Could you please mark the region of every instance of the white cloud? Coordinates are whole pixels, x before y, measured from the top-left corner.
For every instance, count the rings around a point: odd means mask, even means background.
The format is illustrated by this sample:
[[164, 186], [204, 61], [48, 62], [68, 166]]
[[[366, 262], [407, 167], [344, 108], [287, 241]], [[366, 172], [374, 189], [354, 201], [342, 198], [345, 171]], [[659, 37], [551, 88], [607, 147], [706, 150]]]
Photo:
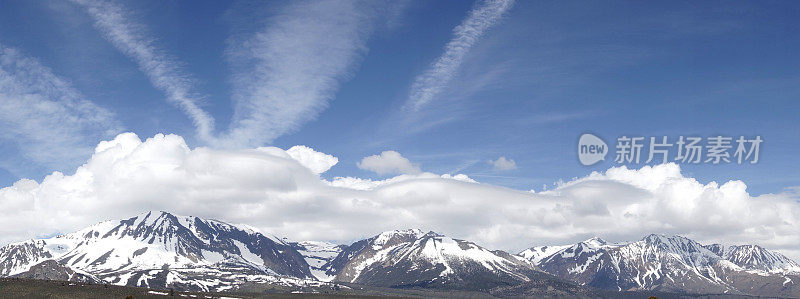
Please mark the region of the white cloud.
[[236, 104], [234, 116], [229, 133], [222, 140], [230, 146], [243, 145], [257, 145], [272, 141], [279, 136], [294, 131], [305, 122], [315, 119], [335, 95], [340, 83], [350, 77], [354, 68], [366, 50], [366, 41], [373, 28], [373, 23], [378, 16], [373, 6], [378, 2], [334, 1], [294, 1], [273, 14], [262, 29], [245, 38], [234, 38], [229, 42], [228, 57], [233, 66], [233, 99]]
[[477, 183], [477, 182], [464, 174], [455, 174], [457, 175], [444, 174], [439, 176], [435, 174], [424, 172], [426, 173], [410, 174], [404, 174], [382, 180], [375, 180], [352, 177], [336, 177], [331, 181], [324, 181], [330, 186], [346, 188], [358, 190], [371, 190], [386, 185], [398, 183], [403, 181], [421, 179], [437, 179], [435, 178], [450, 179], [464, 182]]
[[445, 174], [441, 175], [441, 178], [450, 179], [452, 179], [465, 182], [477, 183], [478, 182], [464, 174], [460, 174], [452, 175], [448, 174]]
[[[8, 48], [0, 44], [0, 126], [0, 139], [6, 144], [15, 144], [21, 157], [37, 164], [53, 168], [73, 168], [79, 165], [91, 154], [91, 145], [102, 139], [110, 137], [119, 132], [119, 125], [115, 120], [113, 113], [87, 100], [67, 82], [53, 74], [51, 70], [34, 59], [26, 57], [14, 49]], [[4, 159], [16, 160], [10, 168], [27, 164], [12, 156], [11, 151], [6, 151]]]
[[360, 190], [371, 190], [381, 186], [414, 179], [429, 178], [437, 178], [436, 174], [428, 173], [413, 174], [415, 175], [404, 174], [382, 180], [375, 180], [352, 177], [336, 177], [331, 181], [326, 181], [327, 184], [331, 186]]
[[513, 159], [508, 159], [503, 156], [502, 156], [495, 160], [489, 160], [488, 163], [494, 167], [492, 168], [496, 171], [504, 171], [517, 169], [517, 165]]
[[361, 161], [357, 163], [358, 168], [374, 172], [381, 175], [390, 174], [416, 174], [421, 172], [419, 165], [411, 163], [408, 159], [404, 157], [399, 153], [395, 151], [384, 151], [379, 155], [375, 155], [364, 157]]
[[134, 134], [126, 133], [97, 146], [95, 154], [72, 175], [53, 173], [40, 182], [21, 180], [0, 192], [0, 243], [73, 230], [106, 219], [127, 217], [145, 210], [162, 210], [252, 225], [262, 231], [295, 239], [333, 240], [344, 243], [390, 229], [417, 227], [475, 241], [488, 247], [513, 251], [532, 245], [572, 242], [597, 235], [615, 241], [638, 239], [649, 233], [682, 234], [702, 242], [757, 243], [800, 259], [800, 199], [796, 192], [750, 196], [742, 181], [702, 183], [681, 174], [679, 166], [668, 164], [634, 170], [620, 167], [564, 183], [552, 190], [536, 193], [462, 181], [429, 173], [404, 175], [380, 181], [338, 177], [329, 183], [284, 151], [275, 147], [241, 150], [217, 150], [206, 148], [189, 148], [179, 135], [158, 135], [143, 142]]
[[416, 110], [433, 100], [435, 96], [441, 93], [456, 73], [470, 49], [475, 45], [488, 29], [498, 22], [506, 12], [510, 9], [514, 2], [513, 0], [486, 0], [470, 11], [468, 16], [453, 31], [453, 37], [445, 47], [444, 53], [424, 72], [415, 78], [412, 84], [409, 98], [406, 107]]
[[212, 135], [214, 128], [214, 121], [211, 116], [198, 106], [201, 97], [193, 92], [192, 79], [180, 70], [179, 64], [157, 47], [153, 39], [148, 37], [144, 32], [142, 25], [133, 21], [126, 10], [121, 5], [108, 1], [80, 0], [71, 0], [84, 7], [94, 20], [94, 25], [115, 47], [136, 61], [140, 68], [148, 77], [154, 86], [166, 93], [167, 99], [179, 108], [191, 118], [200, 137], [207, 141], [212, 140]]
[[320, 174], [325, 172], [338, 163], [338, 158], [324, 153], [318, 152], [309, 147], [301, 145], [297, 145], [287, 150], [287, 153], [294, 159], [311, 170], [315, 173]]
[[214, 118], [200, 107], [203, 97], [194, 92], [192, 78], [181, 70], [177, 61], [158, 48], [153, 38], [147, 36], [142, 24], [137, 23], [122, 5], [106, 1], [72, 0], [86, 8], [95, 23], [95, 27], [118, 49], [135, 60], [154, 86], [166, 93], [168, 99], [191, 118], [201, 139], [212, 145], [225, 148], [240, 148], [268, 144], [281, 135], [292, 132], [308, 121], [315, 119], [334, 96], [340, 83], [350, 77], [359, 60], [366, 51], [366, 41], [378, 21], [394, 22], [404, 5], [390, 2], [328, 1], [297, 1], [289, 3], [270, 15], [267, 22], [257, 31], [250, 34], [236, 34], [229, 40], [226, 55], [232, 66], [232, 77], [234, 114], [227, 131], [215, 134]]

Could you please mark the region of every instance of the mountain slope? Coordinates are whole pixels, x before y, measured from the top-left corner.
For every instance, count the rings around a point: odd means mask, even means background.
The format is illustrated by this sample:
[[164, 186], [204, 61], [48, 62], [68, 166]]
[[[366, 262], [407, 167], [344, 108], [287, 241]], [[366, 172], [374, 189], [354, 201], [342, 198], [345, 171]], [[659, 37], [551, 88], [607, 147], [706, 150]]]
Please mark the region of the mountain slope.
[[101, 281], [90, 274], [78, 272], [68, 267], [64, 266], [53, 260], [46, 260], [31, 267], [26, 271], [15, 275], [12, 277], [46, 280], [74, 281], [96, 283]]
[[13, 243], [0, 247], [0, 276], [11, 276], [29, 270], [31, 266], [54, 257], [50, 250], [45, 249], [46, 243], [42, 240], [28, 240], [21, 242]]
[[650, 235], [636, 242], [611, 244], [597, 237], [571, 245], [534, 247], [515, 255], [482, 247], [474, 243], [416, 229], [388, 231], [346, 246], [314, 241], [292, 242], [265, 235], [247, 227], [193, 217], [178, 216], [164, 212], [149, 212], [127, 219], [102, 222], [75, 232], [52, 238], [19, 242], [0, 247], [0, 276], [148, 287], [152, 288], [206, 291], [263, 291], [276, 287], [286, 290], [338, 290], [351, 283], [358, 288], [432, 289], [448, 292], [456, 290], [511, 297], [576, 295], [594, 297], [604, 294], [586, 286], [613, 291], [635, 291], [707, 294], [743, 294], [785, 297], [800, 297], [800, 265], [781, 254], [756, 245], [723, 246], [718, 244], [703, 245], [681, 236]]
[[520, 255], [534, 262], [543, 270], [559, 277], [585, 285], [611, 290], [651, 290], [696, 293], [708, 293], [747, 294], [773, 296], [800, 296], [800, 291], [792, 272], [796, 264], [784, 256], [757, 246], [746, 245], [727, 248], [717, 244], [705, 246], [685, 237], [677, 236], [650, 235], [636, 242], [616, 244], [610, 244], [597, 238], [565, 246], [536, 247], [523, 251]]
[[341, 251], [348, 246], [334, 244], [326, 242], [310, 241], [303, 241], [299, 242], [289, 242], [305, 259], [309, 266], [311, 272], [315, 278], [321, 281], [329, 281], [333, 280], [335, 276], [326, 274], [326, 270], [325, 265], [329, 263], [338, 256]]
[[453, 288], [485, 291], [498, 286], [514, 285], [529, 281], [533, 278], [548, 279], [552, 276], [539, 272], [533, 264], [519, 257], [500, 251], [491, 251], [470, 242], [451, 238], [431, 232], [425, 233], [417, 229], [384, 232], [374, 237], [357, 242], [346, 248], [327, 265], [329, 275], [335, 275], [335, 281], [394, 287], [420, 287]]
[[[87, 273], [105, 282], [130, 286], [167, 287], [180, 284], [187, 289], [212, 290], [231, 287], [237, 281], [223, 281], [205, 274], [223, 271], [229, 277], [240, 276], [251, 280], [272, 279], [257, 276], [273, 276], [312, 280], [312, 275], [304, 257], [289, 244], [246, 228], [242, 228], [218, 221], [173, 215], [165, 212], [149, 212], [128, 219], [103, 222], [76, 232], [48, 239], [27, 241], [8, 245], [0, 249], [0, 273], [5, 276], [22, 274], [41, 261], [52, 260], [74, 272]], [[201, 277], [209, 277], [205, 282]], [[26, 277], [34, 275], [29, 272]]]
[[747, 270], [756, 270], [771, 273], [800, 273], [800, 265], [796, 262], [777, 252], [771, 251], [757, 245], [740, 245], [738, 246], [730, 246], [724, 253], [723, 258]]

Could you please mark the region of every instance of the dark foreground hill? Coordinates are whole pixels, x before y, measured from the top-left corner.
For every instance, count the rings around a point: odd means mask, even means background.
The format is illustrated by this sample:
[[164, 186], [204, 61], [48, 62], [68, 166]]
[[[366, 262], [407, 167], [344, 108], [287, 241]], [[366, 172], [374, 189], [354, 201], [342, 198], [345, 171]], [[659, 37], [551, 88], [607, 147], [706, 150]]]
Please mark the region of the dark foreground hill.
[[[239, 292], [230, 293], [208, 292], [191, 292], [164, 290], [157, 290], [139, 287], [133, 287], [64, 281], [5, 278], [0, 278], [0, 298], [127, 298], [153, 298], [160, 299], [177, 297], [182, 298], [376, 298], [388, 295], [393, 296], [394, 294], [361, 295], [347, 291], [341, 291], [334, 293], [291, 293], [292, 290], [281, 289], [277, 286], [257, 293]], [[401, 294], [397, 294], [398, 298], [405, 297]]]
[[670, 298], [758, 298], [749, 296], [733, 295], [708, 295], [698, 296], [682, 294], [655, 292], [612, 292], [600, 290], [592, 293], [585, 293], [580, 296], [568, 296], [542, 293], [539, 286], [527, 286], [522, 285], [500, 290], [495, 294], [447, 290], [381, 288], [355, 285], [348, 285], [349, 289], [331, 290], [308, 289], [299, 294], [296, 289], [278, 285], [266, 286], [261, 284], [252, 288], [236, 292], [192, 292], [148, 289], [150, 288], [120, 286], [101, 284], [64, 281], [9, 278], [0, 278], [0, 298], [134, 298], [138, 299], [147, 298], [161, 299], [168, 298], [328, 298], [481, 298], [649, 298], [653, 296], [661, 299]]

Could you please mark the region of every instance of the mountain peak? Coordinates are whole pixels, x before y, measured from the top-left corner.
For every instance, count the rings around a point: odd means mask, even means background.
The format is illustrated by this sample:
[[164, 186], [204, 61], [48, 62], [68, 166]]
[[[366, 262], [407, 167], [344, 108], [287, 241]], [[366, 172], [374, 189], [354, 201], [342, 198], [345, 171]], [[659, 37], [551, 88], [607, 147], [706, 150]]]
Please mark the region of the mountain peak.
[[[20, 246], [0, 250], [0, 275], [19, 273], [46, 259], [52, 260], [76, 272], [96, 274], [98, 279], [124, 277], [122, 284], [152, 287], [151, 283], [163, 283], [158, 277], [147, 274], [149, 269], [167, 269], [171, 271], [203, 271], [224, 265], [240, 275], [248, 275], [260, 280], [267, 276], [284, 275], [303, 279], [312, 277], [307, 263], [297, 250], [283, 242], [254, 231], [214, 220], [207, 220], [191, 216], [179, 216], [163, 211], [148, 211], [126, 219], [105, 221], [75, 232], [35, 242], [26, 247]], [[214, 289], [213, 284], [198, 280], [196, 288], [202, 290]], [[12, 256], [7, 253], [19, 252], [24, 249], [25, 257]], [[237, 283], [234, 277], [229, 277], [229, 283]], [[180, 274], [169, 272], [173, 275], [184, 276], [189, 274]]]
[[[265, 235], [245, 225], [228, 223], [191, 216], [180, 216], [164, 211], [148, 211], [127, 219], [105, 221], [72, 233], [47, 239], [10, 244], [0, 248], [0, 276], [19, 275], [23, 277], [72, 277], [76, 273], [85, 274], [87, 280], [135, 286], [164, 288], [175, 287], [209, 290], [226, 289], [248, 281], [275, 281], [276, 276], [302, 280], [315, 278], [321, 281], [343, 281], [381, 286], [438, 286], [461, 285], [468, 280], [470, 288], [525, 283], [542, 271], [582, 284], [613, 290], [669, 288], [691, 291], [739, 291], [732, 284], [759, 279], [761, 285], [794, 285], [790, 278], [800, 272], [800, 265], [777, 252], [755, 245], [725, 246], [718, 244], [702, 245], [684, 236], [652, 234], [630, 243], [609, 243], [598, 236], [570, 245], [532, 247], [516, 256], [499, 250], [489, 250], [469, 241], [450, 238], [432, 231], [427, 232], [416, 228], [387, 231], [349, 245], [336, 245], [324, 242], [292, 242]], [[220, 278], [220, 268], [235, 274]], [[189, 285], [174, 285], [176, 276]]]
[[133, 217], [136, 218], [147, 218], [152, 217], [156, 218], [164, 216], [182, 217], [184, 216], [176, 215], [174, 214], [166, 211], [160, 210], [149, 210], [140, 213]]
[[609, 244], [603, 239], [599, 237], [593, 237], [591, 238], [586, 240], [581, 243], [583, 243], [594, 246], [601, 246]]
[[404, 229], [398, 230], [386, 231], [378, 235], [374, 240], [374, 244], [380, 246], [390, 246], [396, 243], [401, 242], [406, 242], [415, 240], [420, 238], [426, 234], [420, 229], [413, 228], [411, 229]]
[[[712, 292], [727, 293], [753, 289], [753, 284], [761, 286], [769, 285], [788, 286], [795, 284], [790, 276], [781, 276], [800, 272], [800, 266], [786, 257], [757, 245], [732, 246], [727, 248], [720, 244], [704, 245], [685, 237], [676, 235], [650, 234], [638, 241], [597, 246], [591, 245], [601, 243], [601, 239], [593, 238], [579, 243], [558, 248], [551, 246], [534, 247], [519, 254], [529, 260], [545, 271], [565, 279], [595, 287], [612, 290], [641, 289], [668, 289], [672, 288], [692, 292]], [[797, 294], [794, 290], [783, 294]]]
[[650, 234], [646, 236], [642, 239], [642, 240], [649, 243], [659, 243], [659, 242], [663, 243], [668, 242], [669, 237], [663, 234]]
[[535, 265], [502, 251], [492, 251], [468, 241], [454, 239], [431, 231], [426, 233], [419, 229], [405, 229], [384, 232], [372, 238], [356, 242], [349, 246], [328, 264], [325, 274], [336, 275], [336, 280], [358, 283], [375, 284], [381, 286], [411, 286], [459, 284], [474, 279], [480, 279], [480, 284], [469, 284], [468, 288], [479, 288], [488, 285], [506, 285], [512, 282], [518, 283], [529, 280], [528, 274], [535, 272]]
[[386, 231], [381, 234], [391, 234], [410, 235], [420, 235], [424, 234], [424, 231], [418, 228], [409, 228], [405, 229], [402, 229]]
[[726, 254], [727, 256], [728, 248], [725, 247], [727, 246], [721, 245], [723, 244], [713, 243], [715, 244], [705, 245], [703, 247], [714, 253], [720, 257], [725, 258]]
[[650, 234], [641, 240], [649, 244], [694, 244], [698, 246], [703, 247], [700, 244], [686, 237], [678, 235], [653, 234], [652, 234]]
[[759, 270], [769, 272], [787, 272], [800, 273], [800, 264], [777, 252], [769, 250], [758, 245], [737, 245], [729, 247], [725, 254], [724, 258], [729, 261], [739, 266], [749, 270]]

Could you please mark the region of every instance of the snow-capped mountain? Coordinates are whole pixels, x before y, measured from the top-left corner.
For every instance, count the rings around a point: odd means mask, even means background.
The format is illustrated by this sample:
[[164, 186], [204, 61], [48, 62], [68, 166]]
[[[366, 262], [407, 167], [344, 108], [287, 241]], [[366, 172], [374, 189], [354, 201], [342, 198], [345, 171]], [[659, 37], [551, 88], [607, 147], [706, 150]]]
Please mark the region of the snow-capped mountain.
[[789, 258], [756, 245], [723, 246], [718, 244], [703, 245], [681, 236], [650, 235], [638, 241], [627, 243], [610, 243], [597, 237], [571, 245], [533, 247], [515, 255], [497, 250], [489, 250], [474, 243], [416, 229], [390, 231], [347, 245], [311, 241], [295, 242], [266, 235], [244, 225], [232, 225], [221, 221], [173, 215], [165, 212], [147, 212], [128, 219], [102, 222], [75, 232], [51, 238], [19, 242], [0, 247], [0, 276], [90, 282], [166, 289], [214, 291], [237, 290], [257, 291], [279, 287], [285, 290], [337, 290], [352, 285], [399, 288], [427, 288], [485, 292], [500, 297], [541, 296], [608, 296], [586, 286], [616, 291], [639, 290], [690, 293], [720, 293], [788, 297], [800, 297], [800, 266]]
[[[207, 290], [222, 290], [232, 287], [237, 277], [249, 281], [273, 281], [279, 278], [289, 278], [305, 280], [314, 279], [304, 257], [290, 245], [276, 238], [267, 236], [253, 230], [232, 225], [219, 221], [173, 215], [165, 212], [149, 212], [128, 219], [103, 222], [76, 232], [48, 239], [27, 241], [6, 245], [0, 249], [0, 275], [30, 277], [45, 275], [42, 271], [49, 268], [34, 267], [42, 261], [54, 261], [63, 268], [57, 271], [78, 273], [93, 280], [122, 285]], [[49, 263], [50, 269], [56, 265]]]
[[326, 273], [327, 269], [325, 267], [326, 265], [339, 255], [346, 246], [333, 244], [328, 242], [310, 241], [292, 242], [284, 240], [293, 246], [300, 254], [304, 256], [305, 260], [309, 266], [311, 272], [315, 278], [321, 281], [332, 281], [335, 277]]
[[384, 232], [374, 237], [356, 242], [343, 250], [339, 255], [326, 265], [328, 275], [335, 276], [335, 281], [394, 287], [438, 287], [474, 290], [488, 290], [495, 286], [516, 284], [536, 278], [552, 277], [537, 270], [534, 265], [523, 258], [500, 251], [492, 251], [467, 241], [454, 239], [432, 232], [426, 233], [418, 229], [409, 229]]
[[13, 243], [0, 248], [0, 276], [10, 276], [27, 270], [32, 266], [40, 262], [53, 258], [53, 254], [45, 246], [52, 247], [43, 240], [29, 240], [23, 242]]
[[537, 265], [541, 260], [550, 256], [557, 252], [558, 252], [571, 246], [569, 245], [564, 245], [560, 246], [544, 246], [534, 247], [527, 249], [520, 253], [519, 255]]
[[724, 259], [729, 261], [738, 266], [748, 270], [762, 271], [769, 273], [791, 273], [800, 274], [800, 264], [777, 252], [768, 250], [758, 245], [736, 245], [725, 247], [719, 244], [712, 244], [705, 247]]
[[532, 262], [543, 270], [557, 276], [580, 284], [611, 290], [652, 290], [697, 293], [722, 293], [776, 296], [800, 296], [800, 288], [797, 284], [797, 264], [779, 253], [751, 245], [725, 247], [717, 244], [705, 246], [685, 237], [677, 236], [650, 235], [638, 241], [629, 243], [610, 244], [598, 238], [593, 238], [573, 245], [533, 247], [519, 254]]

